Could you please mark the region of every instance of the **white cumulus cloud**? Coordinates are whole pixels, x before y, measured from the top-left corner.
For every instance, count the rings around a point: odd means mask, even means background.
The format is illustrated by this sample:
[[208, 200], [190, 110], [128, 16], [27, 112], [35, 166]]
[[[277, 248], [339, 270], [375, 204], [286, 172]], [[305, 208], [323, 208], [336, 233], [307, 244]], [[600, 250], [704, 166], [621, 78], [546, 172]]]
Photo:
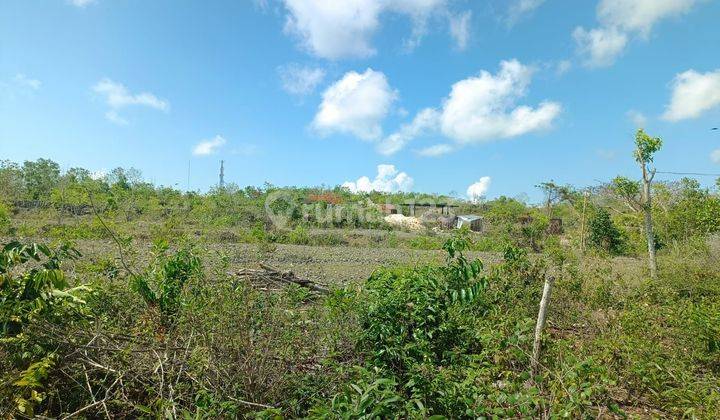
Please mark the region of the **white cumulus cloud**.
[[646, 39], [656, 24], [663, 19], [682, 15], [690, 11], [696, 4], [704, 0], [601, 0], [597, 7], [596, 14], [600, 24], [598, 28], [587, 30], [581, 26], [574, 30], [573, 36], [577, 44], [579, 53], [584, 57], [585, 64], [591, 67], [609, 66], [615, 62], [617, 58], [624, 50], [631, 37], [636, 36]]
[[227, 143], [226, 139], [219, 135], [217, 135], [211, 139], [202, 140], [194, 147], [192, 153], [196, 156], [205, 156], [209, 155], [214, 154], [223, 146]]
[[472, 11], [465, 11], [465, 12], [455, 16], [450, 16], [450, 33], [455, 42], [455, 44], [458, 50], [462, 51], [467, 48], [470, 36], [470, 26], [472, 15]]
[[394, 165], [386, 164], [381, 164], [377, 166], [377, 176], [372, 180], [366, 176], [361, 177], [355, 181], [349, 181], [342, 184], [342, 187], [349, 189], [352, 193], [361, 192], [372, 192], [370, 191], [387, 192], [410, 191], [414, 185], [414, 181], [407, 173], [398, 171]]
[[700, 73], [694, 70], [688, 70], [675, 76], [672, 86], [673, 89], [670, 102], [667, 106], [663, 118], [670, 121], [676, 121], [698, 117], [705, 112], [720, 105], [720, 69], [704, 73]]
[[468, 199], [475, 203], [479, 202], [485, 195], [489, 188], [491, 184], [491, 178], [488, 176], [483, 176], [476, 182], [468, 186], [466, 193]]
[[597, 10], [598, 19], [604, 25], [610, 27], [615, 27], [628, 32], [637, 32], [644, 36], [648, 36], [655, 24], [662, 19], [687, 13], [693, 6], [702, 0], [602, 0], [599, 4]]
[[439, 119], [439, 115], [437, 111], [430, 108], [426, 108], [418, 113], [410, 123], [402, 125], [399, 130], [381, 141], [377, 146], [378, 152], [385, 155], [391, 155], [403, 149], [405, 145], [417, 137], [422, 135], [426, 132], [435, 129], [438, 125]]
[[302, 96], [312, 93], [325, 77], [325, 69], [299, 65], [295, 63], [279, 67], [278, 71], [283, 89], [290, 94]]
[[169, 111], [170, 107], [169, 103], [165, 100], [158, 97], [151, 93], [145, 92], [134, 94], [129, 91], [123, 84], [115, 82], [108, 78], [104, 78], [93, 86], [93, 91], [104, 98], [110, 110], [106, 114], [107, 119], [118, 124], [127, 124], [127, 121], [119, 115], [118, 110], [132, 106], [139, 106], [151, 108], [165, 112]]
[[473, 143], [518, 136], [530, 132], [549, 128], [562, 109], [559, 103], [553, 102], [544, 102], [535, 108], [525, 105], [515, 107], [515, 102], [525, 94], [532, 77], [532, 69], [515, 60], [501, 62], [500, 71], [494, 75], [486, 71], [481, 71], [480, 75], [457, 82], [453, 85], [450, 95], [444, 103], [441, 116], [441, 129], [444, 134], [460, 143]]
[[440, 109], [424, 109], [415, 118], [412, 123], [401, 127], [399, 131], [384, 139], [378, 149], [389, 154], [399, 151], [413, 139], [428, 132], [437, 131], [459, 145], [487, 142], [499, 139], [509, 138], [551, 128], [553, 122], [563, 109], [558, 102], [545, 101], [534, 107], [526, 105], [516, 105], [517, 101], [527, 93], [527, 89], [531, 81], [533, 70], [515, 60], [501, 62], [499, 73], [493, 74], [483, 70], [479, 75], [465, 79], [455, 83]]
[[447, 0], [345, 0], [339, 1], [317, 0], [283, 0], [287, 13], [285, 27], [285, 32], [293, 35], [298, 38], [302, 46], [316, 56], [329, 59], [336, 59], [354, 57], [369, 57], [377, 52], [370, 42], [379, 27], [381, 14], [386, 12], [409, 16], [413, 23], [412, 35], [408, 43], [414, 46], [424, 34], [427, 21], [432, 14], [443, 10]]
[[397, 99], [397, 93], [390, 86], [384, 73], [368, 69], [364, 73], [348, 72], [339, 80], [326, 89], [323, 94], [323, 98], [313, 122], [313, 127], [322, 133], [338, 132], [351, 134], [365, 140], [371, 140], [379, 138], [382, 134], [382, 122], [389, 112], [392, 104]]

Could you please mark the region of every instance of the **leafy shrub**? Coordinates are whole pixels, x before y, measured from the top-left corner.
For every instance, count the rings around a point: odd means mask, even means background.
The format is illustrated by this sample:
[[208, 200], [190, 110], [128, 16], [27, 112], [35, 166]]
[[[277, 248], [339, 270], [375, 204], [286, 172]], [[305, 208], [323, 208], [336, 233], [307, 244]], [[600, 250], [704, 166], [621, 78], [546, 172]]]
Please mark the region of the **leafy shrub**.
[[[14, 336], [20, 333], [24, 325], [34, 320], [42, 318], [52, 320], [66, 315], [67, 310], [79, 309], [84, 302], [80, 297], [89, 290], [86, 286], [70, 287], [61, 268], [62, 259], [75, 259], [81, 255], [78, 251], [66, 245], [53, 251], [45, 245], [32, 243], [25, 245], [18, 242], [11, 242], [3, 247], [0, 257], [0, 319], [3, 336]], [[39, 267], [28, 268], [27, 271], [17, 274], [18, 267], [32, 261], [38, 263]]]
[[356, 373], [351, 385], [334, 397], [329, 405], [320, 405], [311, 412], [317, 415], [330, 415], [353, 418], [359, 416], [415, 416], [425, 417], [436, 412], [455, 416], [464, 414], [472, 399], [462, 396], [470, 392], [472, 381], [457, 389], [457, 394], [449, 395], [443, 392], [462, 376], [470, 373], [466, 368], [472, 360], [472, 354], [479, 350], [472, 326], [473, 320], [487, 309], [483, 302], [483, 294], [488, 286], [487, 278], [482, 275], [482, 263], [478, 260], [468, 260], [463, 254], [470, 246], [468, 232], [463, 231], [446, 241], [442, 248], [447, 252], [446, 264], [440, 267], [394, 268], [380, 269], [369, 278], [361, 298], [367, 306], [359, 309], [360, 334], [357, 345], [366, 356], [371, 367]]
[[43, 244], [11, 242], [4, 246], [0, 252], [0, 344], [0, 354], [6, 350], [11, 356], [12, 370], [1, 375], [0, 382], [12, 383], [12, 394], [17, 411], [24, 416], [32, 416], [37, 405], [43, 402], [45, 395], [42, 391], [46, 379], [56, 360], [55, 350], [58, 345], [52, 340], [43, 340], [31, 334], [26, 334], [26, 330], [36, 326], [54, 325], [59, 326], [85, 321], [89, 315], [83, 299], [90, 289], [85, 286], [70, 287], [61, 268], [63, 259], [77, 259], [81, 253], [66, 245], [53, 250]]
[[371, 370], [358, 368], [356, 373], [357, 379], [345, 386], [343, 391], [333, 397], [328, 406], [317, 406], [310, 410], [310, 418], [360, 418], [369, 419], [397, 417], [404, 410], [404, 397], [397, 392], [397, 383], [394, 379], [381, 376], [381, 370], [376, 368]]
[[589, 243], [596, 248], [615, 255], [623, 254], [624, 246], [624, 241], [621, 233], [612, 220], [609, 213], [603, 208], [598, 208], [591, 216], [589, 222]]
[[461, 326], [453, 322], [451, 312], [464, 307], [480, 298], [483, 290], [487, 287], [487, 279], [481, 276], [482, 264], [479, 260], [468, 261], [462, 252], [470, 246], [466, 237], [455, 237], [448, 240], [443, 247], [447, 253], [447, 265], [443, 267], [422, 267], [415, 269], [383, 269], [373, 274], [367, 282], [367, 309], [360, 319], [364, 333], [360, 343], [371, 350], [379, 365], [392, 368], [398, 373], [405, 371], [413, 364], [429, 360], [439, 363], [447, 362], [448, 351], [460, 343], [463, 335]]
[[172, 255], [167, 255], [169, 244], [164, 241], [155, 242], [153, 251], [154, 259], [144, 274], [131, 277], [131, 288], [138, 293], [149, 306], [159, 308], [163, 325], [167, 326], [171, 324], [181, 305], [182, 294], [184, 286], [189, 280], [202, 274], [202, 265], [200, 259], [196, 256], [192, 247], [184, 247]]
[[547, 229], [549, 225], [549, 221], [547, 217], [543, 215], [534, 218], [530, 223], [524, 224], [519, 228], [520, 238], [520, 244], [523, 246], [529, 247], [535, 252], [539, 252], [542, 248], [542, 240], [546, 235]]
[[298, 225], [294, 230], [290, 231], [287, 237], [290, 244], [302, 245], [306, 245], [310, 244], [311, 239], [306, 229], [302, 226]]

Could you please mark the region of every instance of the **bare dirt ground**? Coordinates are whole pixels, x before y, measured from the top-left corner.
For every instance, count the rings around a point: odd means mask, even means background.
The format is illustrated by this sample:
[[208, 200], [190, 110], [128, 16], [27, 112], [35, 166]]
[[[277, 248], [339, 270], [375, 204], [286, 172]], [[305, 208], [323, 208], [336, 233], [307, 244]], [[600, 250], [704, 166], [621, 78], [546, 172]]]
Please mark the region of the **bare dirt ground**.
[[[224, 255], [229, 262], [228, 272], [234, 272], [242, 268], [258, 268], [260, 261], [281, 270], [290, 270], [301, 277], [327, 284], [346, 284], [367, 279], [374, 270], [383, 266], [442, 263], [445, 255], [441, 250], [418, 250], [399, 248], [356, 246], [313, 246], [280, 244], [267, 246], [252, 244], [217, 241], [199, 241], [199, 245], [208, 251], [202, 258], [209, 270], [220, 266], [220, 260]], [[117, 246], [111, 239], [105, 240], [78, 240], [76, 246], [89, 261], [94, 262], [104, 259], [118, 259], [119, 255]], [[637, 277], [644, 267], [644, 260], [625, 257], [618, 257], [613, 259], [602, 275], [609, 281], [630, 275]], [[150, 257], [151, 243], [147, 240], [136, 240], [131, 246], [132, 254], [125, 256], [140, 270], [146, 266]], [[488, 268], [502, 261], [502, 254], [487, 252], [471, 252], [467, 255], [471, 258], [479, 258]], [[370, 230], [356, 230], [344, 233], [346, 237], [372, 235], [378, 232]], [[595, 258], [591, 257], [585, 260], [585, 264], [590, 265], [595, 264]], [[32, 238], [37, 241], [48, 242], [46, 238]], [[400, 235], [411, 235], [401, 231]], [[10, 237], [2, 240], [9, 241]]]
[[[222, 256], [226, 256], [230, 263], [228, 271], [232, 272], [242, 268], [256, 268], [261, 261], [282, 270], [291, 270], [299, 276], [329, 284], [346, 284], [350, 282], [365, 280], [377, 267], [401, 264], [425, 264], [431, 262], [442, 263], [445, 254], [441, 251], [416, 250], [397, 248], [366, 248], [342, 246], [324, 246], [280, 245], [272, 246], [270, 250], [255, 244], [233, 243], [211, 243], [206, 245], [208, 252], [203, 259], [208, 267], [217, 266]], [[111, 240], [84, 240], [77, 243], [77, 248], [83, 255], [91, 260], [118, 258], [117, 246]], [[144, 266], [147, 253], [150, 249], [150, 243], [133, 244], [138, 256], [127, 259], [136, 260], [138, 268]], [[471, 252], [468, 256], [479, 258], [487, 265], [500, 262], [499, 254]]]
[[[293, 271], [299, 275], [329, 283], [343, 284], [354, 281], [365, 280], [377, 267], [401, 264], [426, 264], [431, 262], [442, 263], [445, 252], [437, 251], [414, 250], [397, 248], [371, 248], [279, 245], [273, 253], [259, 253], [257, 246], [245, 244], [237, 244], [230, 246], [216, 244], [217, 247], [223, 249], [232, 256], [231, 267], [241, 267], [255, 265], [262, 261], [281, 269]], [[479, 258], [487, 264], [500, 262], [500, 256], [496, 254], [484, 253], [470, 253], [471, 257]]]

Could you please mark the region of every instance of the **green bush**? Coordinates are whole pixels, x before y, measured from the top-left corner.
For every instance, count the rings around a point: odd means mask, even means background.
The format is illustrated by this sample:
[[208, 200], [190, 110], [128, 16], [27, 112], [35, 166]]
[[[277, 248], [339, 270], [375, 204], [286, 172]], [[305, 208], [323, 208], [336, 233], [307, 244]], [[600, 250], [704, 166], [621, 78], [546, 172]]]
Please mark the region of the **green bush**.
[[49, 325], [56, 328], [86, 321], [90, 315], [84, 299], [90, 290], [87, 286], [70, 287], [62, 268], [63, 260], [79, 258], [79, 252], [66, 245], [53, 249], [41, 244], [12, 242], [5, 245], [0, 253], [0, 353], [9, 354], [10, 370], [0, 373], [0, 383], [9, 384], [0, 394], [0, 402], [9, 396], [3, 394], [8, 390], [19, 415], [32, 417], [36, 406], [43, 402], [45, 381], [56, 362], [57, 337], [42, 337], [31, 332], [38, 328], [47, 329]]
[[612, 220], [609, 213], [603, 208], [598, 208], [591, 216], [589, 222], [589, 243], [594, 247], [614, 255], [619, 255], [623, 253], [624, 249], [624, 241], [621, 233]]
[[159, 241], [154, 244], [153, 255], [154, 259], [143, 275], [136, 275], [131, 277], [131, 288], [139, 294], [150, 307], [159, 308], [162, 324], [166, 326], [171, 325], [182, 303], [182, 295], [185, 284], [191, 279], [202, 275], [202, 265], [193, 248], [188, 246], [182, 248], [172, 255], [168, 255], [169, 245], [166, 241]]
[[298, 225], [295, 229], [289, 232], [287, 236], [287, 242], [291, 244], [302, 245], [306, 245], [310, 244], [311, 239], [306, 229], [302, 226]]

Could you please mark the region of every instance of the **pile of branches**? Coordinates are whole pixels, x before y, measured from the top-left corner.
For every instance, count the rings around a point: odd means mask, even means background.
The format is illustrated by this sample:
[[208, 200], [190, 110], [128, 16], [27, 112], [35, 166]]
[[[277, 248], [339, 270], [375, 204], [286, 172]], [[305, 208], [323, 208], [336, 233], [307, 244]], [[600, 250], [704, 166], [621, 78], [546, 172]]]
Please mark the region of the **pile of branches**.
[[236, 272], [235, 275], [250, 282], [255, 288], [265, 291], [278, 291], [290, 284], [295, 284], [304, 287], [317, 294], [325, 294], [329, 293], [329, 289], [327, 285], [310, 280], [298, 277], [291, 271], [282, 271], [263, 263], [260, 263], [260, 269], [251, 269], [245, 268]]

